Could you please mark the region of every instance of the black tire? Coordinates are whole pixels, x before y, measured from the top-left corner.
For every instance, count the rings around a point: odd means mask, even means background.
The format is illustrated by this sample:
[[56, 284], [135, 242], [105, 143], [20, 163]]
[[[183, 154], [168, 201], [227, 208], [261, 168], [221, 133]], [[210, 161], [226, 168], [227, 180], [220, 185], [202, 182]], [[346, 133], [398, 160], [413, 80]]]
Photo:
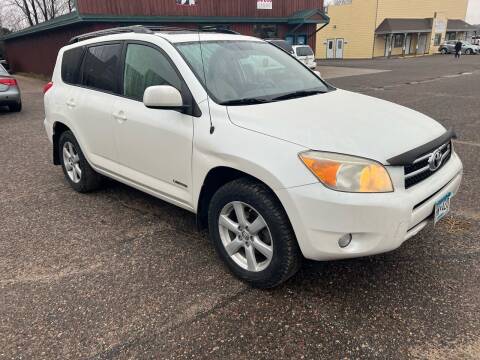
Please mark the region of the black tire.
[[440, 53], [444, 55], [448, 54], [448, 50], [444, 48], [443, 49], [442, 48], [440, 52], [442, 52]]
[[472, 55], [473, 54], [473, 50], [471, 49], [467, 49], [465, 53], [467, 54], [465, 55]]
[[[76, 191], [80, 193], [88, 193], [97, 190], [101, 187], [103, 178], [100, 174], [96, 173], [89, 164], [84, 155], [75, 137], [71, 131], [65, 131], [60, 138], [58, 150], [59, 154], [59, 157], [64, 174], [71, 187]], [[81, 170], [81, 175], [78, 182], [74, 182], [69, 175], [65, 163], [63, 152], [64, 147], [67, 142], [73, 145], [79, 158], [78, 164]]]
[[22, 108], [22, 103], [20, 102], [21, 103], [17, 103], [15, 104], [9, 105], [9, 111], [12, 112], [21, 112]]
[[[285, 211], [277, 198], [267, 186], [249, 179], [245, 178], [230, 182], [219, 189], [213, 197], [209, 207], [209, 227], [210, 237], [218, 254], [234, 275], [254, 287], [261, 288], [272, 288], [277, 286], [289, 279], [300, 269], [303, 258], [291, 224]], [[228, 254], [222, 241], [219, 228], [219, 218], [223, 208], [232, 202], [241, 202], [253, 207], [264, 219], [270, 232], [273, 243], [273, 253], [270, 264], [262, 271], [255, 272], [242, 268]]]

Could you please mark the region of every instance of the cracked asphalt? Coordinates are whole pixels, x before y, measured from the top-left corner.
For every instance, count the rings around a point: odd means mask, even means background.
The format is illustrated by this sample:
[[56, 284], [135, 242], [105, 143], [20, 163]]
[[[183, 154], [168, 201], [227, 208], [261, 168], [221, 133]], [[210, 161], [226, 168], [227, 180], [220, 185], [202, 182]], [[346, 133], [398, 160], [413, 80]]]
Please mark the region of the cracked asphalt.
[[323, 263], [307, 262], [298, 275], [279, 288], [269, 291], [251, 289], [231, 276], [217, 258], [205, 233], [197, 233], [194, 215], [113, 181], [96, 193], [82, 196], [69, 189], [60, 168], [52, 166], [50, 145], [42, 127], [43, 110], [41, 81], [19, 76], [25, 109], [19, 115], [0, 110], [0, 359], [337, 359], [406, 358], [433, 359], [480, 359], [480, 60], [480, 56], [463, 57], [459, 62], [449, 55], [422, 58], [364, 61], [322, 62], [321, 65], [391, 70], [362, 76], [339, 77], [330, 80], [334, 85], [399, 103], [430, 115], [446, 126], [455, 128], [460, 138], [454, 145], [465, 164], [465, 178], [461, 191], [453, 201], [451, 215], [435, 227], [431, 226], [396, 251], [375, 257]]

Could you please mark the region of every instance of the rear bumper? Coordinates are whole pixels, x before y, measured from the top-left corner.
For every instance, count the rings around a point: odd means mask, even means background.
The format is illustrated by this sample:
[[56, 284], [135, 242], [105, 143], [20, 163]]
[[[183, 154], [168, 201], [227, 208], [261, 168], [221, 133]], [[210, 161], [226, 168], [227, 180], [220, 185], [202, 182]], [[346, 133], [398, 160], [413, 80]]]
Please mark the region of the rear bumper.
[[[455, 153], [449, 162], [437, 173], [421, 183], [407, 190], [395, 184], [395, 192], [384, 194], [357, 194], [336, 192], [327, 189], [320, 183], [278, 191], [278, 195], [286, 210], [295, 231], [301, 250], [306, 258], [314, 260], [330, 260], [368, 256], [390, 251], [399, 247], [407, 240], [414, 236], [425, 227], [433, 214], [435, 203], [448, 193], [457, 194], [462, 178], [462, 163]], [[352, 242], [347, 248], [341, 248], [337, 242], [344, 234], [352, 234]]]
[[0, 105], [19, 104], [21, 101], [21, 96], [20, 91], [16, 88], [10, 87], [8, 90], [0, 92]]

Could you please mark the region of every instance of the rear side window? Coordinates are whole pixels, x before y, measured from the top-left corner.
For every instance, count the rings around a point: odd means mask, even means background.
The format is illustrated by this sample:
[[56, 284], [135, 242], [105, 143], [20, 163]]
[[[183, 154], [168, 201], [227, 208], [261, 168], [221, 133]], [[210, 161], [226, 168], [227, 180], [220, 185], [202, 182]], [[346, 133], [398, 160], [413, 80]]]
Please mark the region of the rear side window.
[[70, 84], [75, 84], [73, 85], [79, 84], [80, 80], [80, 72], [84, 49], [83, 47], [78, 47], [73, 49], [65, 51], [63, 56], [62, 63], [62, 78], [63, 82]]
[[310, 56], [314, 55], [313, 50], [309, 47], [298, 47], [296, 50], [298, 56]]
[[134, 44], [129, 44], [127, 50], [125, 64], [124, 84], [123, 89], [123, 95], [136, 100], [142, 101], [146, 88], [158, 85], [169, 85], [174, 87], [180, 91], [182, 90], [182, 82], [174, 68], [165, 56], [159, 51], [149, 46]]
[[88, 87], [100, 90], [114, 93], [118, 93], [119, 73], [122, 50], [122, 44], [107, 44], [89, 47], [86, 52], [83, 67], [82, 84]]

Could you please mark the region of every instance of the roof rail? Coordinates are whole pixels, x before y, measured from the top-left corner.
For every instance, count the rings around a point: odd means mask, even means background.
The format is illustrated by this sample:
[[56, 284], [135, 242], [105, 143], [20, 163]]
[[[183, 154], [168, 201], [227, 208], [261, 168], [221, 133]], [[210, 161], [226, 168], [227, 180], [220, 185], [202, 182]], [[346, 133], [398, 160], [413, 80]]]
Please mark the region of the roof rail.
[[70, 44], [76, 43], [85, 40], [102, 36], [126, 33], [155, 34], [153, 33], [158, 32], [210, 32], [228, 34], [240, 34], [223, 26], [202, 26], [197, 29], [193, 28], [184, 28], [167, 26], [157, 25], [159, 26], [151, 25], [132, 25], [134, 26], [117, 27], [83, 34], [72, 38], [69, 43]]

